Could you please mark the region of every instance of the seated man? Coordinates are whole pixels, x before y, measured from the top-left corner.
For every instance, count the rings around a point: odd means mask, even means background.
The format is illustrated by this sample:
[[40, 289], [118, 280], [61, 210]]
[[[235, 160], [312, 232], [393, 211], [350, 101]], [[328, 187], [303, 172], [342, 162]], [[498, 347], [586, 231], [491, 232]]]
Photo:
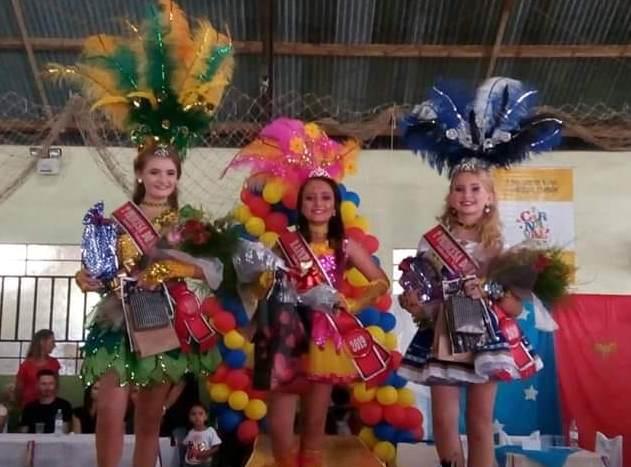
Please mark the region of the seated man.
[[38, 389], [38, 399], [27, 404], [24, 408], [20, 425], [20, 431], [26, 433], [35, 433], [39, 432], [48, 433], [54, 433], [55, 429], [55, 417], [60, 410], [64, 424], [64, 432], [67, 432], [72, 418], [72, 408], [69, 402], [63, 399], [57, 397], [58, 376], [53, 371], [46, 369], [42, 369], [37, 373]]

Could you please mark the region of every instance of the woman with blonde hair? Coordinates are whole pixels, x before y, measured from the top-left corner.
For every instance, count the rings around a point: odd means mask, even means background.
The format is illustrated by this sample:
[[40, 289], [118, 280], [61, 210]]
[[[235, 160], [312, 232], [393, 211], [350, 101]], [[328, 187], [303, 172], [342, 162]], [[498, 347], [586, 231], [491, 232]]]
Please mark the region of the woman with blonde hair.
[[468, 466], [486, 467], [494, 463], [492, 420], [497, 380], [527, 378], [543, 366], [521, 334], [513, 319], [522, 312], [521, 295], [511, 288], [495, 289], [484, 283], [490, 265], [504, 249], [497, 198], [490, 170], [494, 167], [505, 167], [526, 159], [530, 153], [550, 148], [559, 141], [561, 122], [553, 117], [533, 114], [535, 91], [528, 89], [520, 82], [505, 78], [492, 78], [481, 85], [472, 101], [458, 101], [456, 97], [462, 93], [452, 92], [443, 86], [434, 86], [427, 101], [417, 107], [401, 126], [407, 144], [440, 172], [447, 167], [450, 183], [439, 225], [422, 236], [414, 266], [438, 273], [424, 295], [407, 283], [407, 276], [401, 279], [405, 291], [400, 298], [401, 305], [413, 315], [419, 324], [419, 329], [405, 354], [400, 373], [415, 382], [431, 386], [434, 438], [442, 466], [464, 467], [465, 459], [459, 435], [460, 388], [465, 387], [467, 395], [466, 420], [468, 443]]

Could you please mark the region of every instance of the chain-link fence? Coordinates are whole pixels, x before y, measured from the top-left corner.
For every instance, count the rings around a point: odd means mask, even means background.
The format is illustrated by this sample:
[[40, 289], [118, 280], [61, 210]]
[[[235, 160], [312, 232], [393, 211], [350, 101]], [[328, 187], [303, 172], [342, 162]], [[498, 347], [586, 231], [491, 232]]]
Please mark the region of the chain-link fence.
[[[289, 116], [309, 121], [316, 121], [333, 136], [352, 136], [362, 141], [365, 147], [401, 147], [397, 137], [396, 123], [403, 113], [409, 110], [412, 105], [391, 103], [368, 109], [358, 110], [327, 96], [291, 92], [277, 97], [271, 103], [263, 96], [250, 96], [235, 87], [229, 88], [213, 123], [197, 148], [190, 152], [181, 186], [182, 200], [203, 206], [218, 215], [225, 213], [236, 199], [242, 178], [239, 174], [220, 175], [236, 149], [249, 143], [266, 123], [278, 116]], [[133, 185], [132, 163], [134, 152], [127, 136], [115, 130], [102, 114], [90, 112], [87, 103], [78, 96], [71, 97], [63, 108], [43, 108], [14, 93], [0, 94], [0, 202], [12, 193], [35, 167], [37, 161], [27, 153], [24, 146], [76, 145], [88, 147], [93, 153], [100, 167], [126, 191], [130, 191]], [[625, 107], [615, 110], [601, 104], [590, 106], [578, 104], [553, 108], [545, 107], [540, 110], [554, 113], [565, 121], [565, 135], [585, 142], [601, 150], [616, 150], [631, 149], [631, 108]]]

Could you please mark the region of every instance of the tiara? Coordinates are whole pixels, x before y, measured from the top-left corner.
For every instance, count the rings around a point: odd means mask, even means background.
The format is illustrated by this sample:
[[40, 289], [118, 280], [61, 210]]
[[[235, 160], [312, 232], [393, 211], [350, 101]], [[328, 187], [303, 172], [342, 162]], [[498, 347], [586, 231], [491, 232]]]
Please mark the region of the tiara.
[[308, 176], [308, 178], [322, 177], [331, 178], [331, 174], [325, 169], [322, 167], [317, 167], [311, 171]]
[[452, 178], [458, 174], [464, 172], [476, 172], [482, 170], [488, 170], [490, 167], [489, 163], [477, 158], [469, 158], [463, 160], [452, 168], [449, 173], [450, 178]]

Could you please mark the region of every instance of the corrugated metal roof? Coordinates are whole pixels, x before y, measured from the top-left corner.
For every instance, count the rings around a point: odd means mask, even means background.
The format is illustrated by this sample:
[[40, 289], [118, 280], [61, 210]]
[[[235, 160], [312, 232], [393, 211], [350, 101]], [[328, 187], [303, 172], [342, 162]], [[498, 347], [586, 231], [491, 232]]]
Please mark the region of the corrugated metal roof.
[[631, 5], [628, 0], [557, 0], [553, 1], [545, 0], [516, 1], [510, 17], [504, 42], [508, 44], [629, 44], [631, 40]]
[[[492, 45], [495, 41], [504, 0], [275, 0], [275, 39], [279, 41], [312, 43], [381, 44]], [[412, 103], [421, 99], [429, 85], [438, 78], [457, 78], [474, 82], [485, 77], [489, 60], [485, 59], [298, 56], [275, 56], [274, 92], [279, 104], [278, 112], [300, 115], [328, 111], [332, 113], [360, 111], [388, 103]], [[531, 44], [631, 44], [631, 9], [627, 0], [514, 0], [503, 43], [508, 45]], [[529, 81], [542, 89], [544, 101], [552, 104], [603, 103], [613, 108], [620, 108], [631, 103], [631, 94], [627, 80], [631, 59], [560, 58], [551, 59], [499, 58], [494, 72]], [[148, 0], [20, 0], [28, 31], [32, 37], [56, 37], [79, 38], [99, 32], [120, 34], [126, 31], [124, 17], [138, 24], [147, 8]], [[263, 2], [255, 0], [181, 0], [180, 4], [191, 18], [207, 18], [220, 28], [227, 28], [235, 40], [256, 41], [262, 38], [260, 19]], [[231, 94], [229, 115], [236, 115], [237, 110], [246, 113], [260, 92], [260, 80], [265, 71], [263, 56], [239, 55], [233, 84], [240, 91]], [[35, 102], [39, 102], [33, 77], [24, 51], [4, 51], [0, 52], [0, 94], [13, 91]], [[0, 0], [0, 37], [20, 37], [10, 2]], [[36, 57], [40, 69], [49, 61], [72, 63], [77, 58], [74, 52], [37, 52]], [[69, 90], [48, 84], [44, 85], [51, 105], [62, 106]], [[307, 93], [320, 97], [319, 108], [315, 99], [299, 98]]]

